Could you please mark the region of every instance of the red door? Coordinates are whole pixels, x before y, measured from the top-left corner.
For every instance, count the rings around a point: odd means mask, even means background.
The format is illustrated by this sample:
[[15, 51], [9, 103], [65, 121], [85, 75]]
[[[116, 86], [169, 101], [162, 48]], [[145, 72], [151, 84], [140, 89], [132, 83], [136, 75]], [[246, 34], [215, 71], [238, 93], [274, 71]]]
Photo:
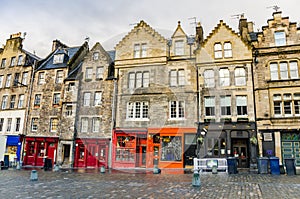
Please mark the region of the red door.
[[55, 158], [56, 147], [55, 143], [49, 143], [48, 149], [47, 152], [47, 158], [52, 160], [52, 166], [54, 164]]
[[88, 154], [87, 159], [87, 166], [90, 167], [95, 167], [96, 165], [96, 156], [97, 150], [96, 152], [97, 146], [93, 144], [89, 144], [91, 145], [88, 145], [88, 149], [87, 154]]

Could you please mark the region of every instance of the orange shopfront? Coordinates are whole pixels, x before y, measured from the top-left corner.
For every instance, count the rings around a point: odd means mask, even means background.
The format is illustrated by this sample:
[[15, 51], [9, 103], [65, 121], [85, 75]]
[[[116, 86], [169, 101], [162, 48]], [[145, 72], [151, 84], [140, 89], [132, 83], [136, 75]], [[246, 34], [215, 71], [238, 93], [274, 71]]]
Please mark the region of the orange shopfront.
[[132, 129], [128, 130], [122, 129], [115, 129], [113, 133], [113, 137], [112, 158], [112, 167], [115, 168], [141, 168], [146, 167], [146, 159], [147, 139], [147, 130], [145, 129], [140, 130]]
[[172, 168], [175, 169], [184, 168], [186, 164], [186, 158], [195, 155], [195, 142], [196, 128], [148, 128], [147, 161], [147, 168], [152, 168], [157, 165], [161, 169], [168, 169]]
[[97, 168], [103, 166], [108, 169], [108, 156], [110, 139], [102, 138], [104, 139], [96, 138], [82, 138], [80, 139], [76, 139], [75, 150], [75, 152], [74, 167], [83, 168], [89, 167], [93, 168]]
[[46, 158], [51, 160], [52, 164], [53, 165], [56, 160], [56, 153], [57, 149], [58, 139], [57, 137], [26, 137], [25, 140], [24, 158], [23, 163], [24, 166], [28, 165], [33, 166], [38, 166], [43, 167], [44, 165], [44, 159]]

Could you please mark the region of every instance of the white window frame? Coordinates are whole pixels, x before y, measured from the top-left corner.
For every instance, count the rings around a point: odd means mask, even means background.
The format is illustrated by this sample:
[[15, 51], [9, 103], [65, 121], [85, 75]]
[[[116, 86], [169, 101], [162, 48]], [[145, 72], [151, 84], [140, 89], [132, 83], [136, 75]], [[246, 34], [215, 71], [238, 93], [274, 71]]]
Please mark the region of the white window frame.
[[245, 68], [239, 67], [234, 69], [236, 70], [234, 71], [235, 75], [235, 85], [238, 86], [245, 86], [246, 84], [246, 72]]
[[221, 68], [219, 71], [219, 85], [222, 87], [226, 86], [230, 86], [230, 72], [228, 68]]
[[0, 75], [0, 88], [4, 87], [3, 86], [4, 75]]
[[232, 58], [232, 46], [231, 42], [225, 42], [224, 45], [224, 58]]
[[1, 109], [4, 110], [5, 110], [7, 106], [8, 96], [9, 95], [4, 95], [2, 96]]
[[94, 52], [93, 55], [93, 60], [95, 61], [99, 59], [99, 52]]
[[58, 70], [56, 73], [56, 83], [62, 83], [63, 82], [64, 74], [63, 70]]
[[94, 106], [100, 106], [102, 102], [102, 92], [100, 91], [96, 91], [94, 95]]
[[180, 119], [184, 119], [185, 117], [185, 102], [183, 101], [170, 101], [169, 104], [169, 118], [172, 120]]
[[31, 131], [37, 131], [38, 129], [38, 118], [35, 117], [31, 119]]
[[93, 71], [94, 70], [90, 67], [88, 67], [87, 69], [86, 67], [85, 75], [85, 79], [89, 79], [88, 80], [92, 79]]
[[274, 32], [275, 47], [276, 46], [282, 46], [286, 45], [286, 35], [284, 31], [278, 31]]
[[12, 75], [10, 74], [9, 73], [6, 77], [6, 81], [5, 86], [6, 88], [10, 87], [11, 83], [11, 79]]
[[86, 92], [84, 93], [83, 102], [83, 106], [87, 107], [90, 106], [91, 97], [91, 93], [90, 92]]
[[[239, 96], [236, 96], [236, 106], [237, 116], [247, 116], [248, 114], [247, 100], [247, 96], [245, 95], [241, 96], [243, 95]], [[246, 108], [246, 112], [244, 112], [244, 108]], [[238, 110], [239, 108], [240, 110], [240, 111]], [[241, 112], [241, 114], [238, 113]]]
[[85, 133], [88, 132], [88, 127], [89, 119], [86, 117], [82, 117], [81, 120], [81, 132]]
[[9, 107], [10, 109], [14, 109], [16, 100], [16, 95], [11, 95], [10, 98], [10, 102]]
[[58, 118], [50, 118], [50, 132], [57, 132], [58, 130], [59, 122]]
[[176, 56], [179, 56], [184, 55], [184, 41], [182, 40], [177, 40], [176, 42], [175, 40], [174, 48], [174, 52]]
[[214, 55], [215, 59], [219, 59], [223, 57], [222, 44], [220, 43], [215, 43], [214, 46]]
[[18, 108], [23, 108], [24, 104], [25, 96], [24, 94], [21, 94], [19, 95]]
[[19, 55], [18, 58], [17, 66], [18, 64], [18, 66], [22, 65], [23, 59], [23, 55]]
[[230, 116], [232, 115], [231, 106], [232, 108], [231, 103], [231, 96], [220, 96], [220, 115], [223, 116]]
[[96, 79], [103, 79], [104, 75], [103, 72], [104, 74], [104, 67], [102, 66], [98, 66], [96, 69]]
[[7, 121], [6, 132], [11, 132], [12, 128], [12, 118], [7, 118]]
[[45, 83], [45, 72], [39, 72], [38, 75], [38, 84], [40, 85]]
[[60, 54], [55, 54], [53, 58], [53, 64], [58, 64], [63, 63], [64, 59], [64, 54], [62, 53]]
[[34, 106], [40, 106], [41, 104], [41, 99], [42, 95], [40, 94], [35, 94], [34, 99]]
[[[206, 117], [214, 117], [216, 115], [216, 111], [215, 107], [216, 105], [215, 100], [215, 96], [205, 96], [204, 99], [204, 113]], [[206, 110], [209, 109], [209, 111]]]
[[135, 102], [128, 102], [127, 105], [126, 119], [129, 120], [148, 120], [149, 114], [148, 116], [149, 110], [149, 102], [145, 101], [137, 101]]
[[95, 133], [100, 132], [100, 117], [93, 117], [92, 122], [92, 132]]
[[203, 74], [204, 78], [204, 81], [205, 87], [210, 88], [216, 87], [215, 86], [215, 74], [213, 69], [208, 69], [206, 70], [205, 70]]
[[16, 57], [14, 55], [12, 58], [11, 56], [11, 61], [10, 66], [15, 66], [16, 62]]
[[59, 104], [61, 97], [61, 93], [54, 93], [53, 96], [53, 105], [59, 105]]
[[27, 85], [28, 74], [30, 73], [27, 72], [23, 72], [22, 77], [22, 82], [21, 82], [23, 85]]
[[21, 127], [21, 118], [16, 118], [15, 129], [16, 132], [19, 132]]

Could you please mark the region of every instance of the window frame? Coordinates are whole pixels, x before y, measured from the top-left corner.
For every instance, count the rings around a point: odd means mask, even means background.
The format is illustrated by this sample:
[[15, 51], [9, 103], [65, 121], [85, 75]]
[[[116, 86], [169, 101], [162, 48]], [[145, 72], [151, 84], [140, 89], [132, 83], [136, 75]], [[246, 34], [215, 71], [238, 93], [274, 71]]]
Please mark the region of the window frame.
[[34, 117], [32, 118], [31, 119], [31, 131], [35, 131], [34, 132], [38, 130], [38, 119], [40, 118]]
[[180, 120], [185, 119], [185, 102], [183, 101], [177, 100], [179, 101], [170, 101], [169, 104], [169, 119], [174, 120]]

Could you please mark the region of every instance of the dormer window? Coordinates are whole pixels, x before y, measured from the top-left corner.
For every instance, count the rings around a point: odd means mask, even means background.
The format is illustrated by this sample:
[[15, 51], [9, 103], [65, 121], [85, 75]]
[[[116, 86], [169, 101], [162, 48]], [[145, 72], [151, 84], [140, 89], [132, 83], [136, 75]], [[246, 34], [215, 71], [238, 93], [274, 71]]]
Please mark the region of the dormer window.
[[93, 60], [98, 60], [99, 58], [99, 52], [95, 52], [94, 54], [93, 52]]
[[54, 54], [53, 64], [56, 64], [63, 63], [64, 59], [64, 54], [56, 54], [55, 56]]
[[180, 41], [175, 41], [175, 48], [174, 46], [175, 50], [175, 55], [184, 55], [184, 44], [183, 40], [178, 40]]
[[286, 45], [286, 36], [284, 31], [279, 31], [274, 33], [275, 43], [276, 46], [281, 46]]

